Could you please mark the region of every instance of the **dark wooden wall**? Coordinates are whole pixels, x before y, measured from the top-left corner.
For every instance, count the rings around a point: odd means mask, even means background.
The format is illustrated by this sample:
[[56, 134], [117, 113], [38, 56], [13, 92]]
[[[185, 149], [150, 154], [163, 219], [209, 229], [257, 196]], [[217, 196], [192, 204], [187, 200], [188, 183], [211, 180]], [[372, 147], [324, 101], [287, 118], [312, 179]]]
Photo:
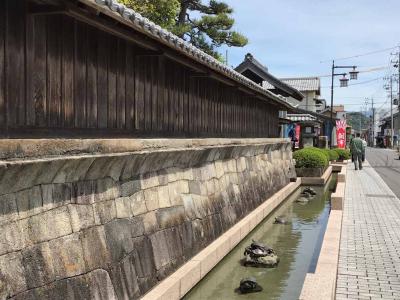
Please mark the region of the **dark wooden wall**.
[[167, 136], [184, 137], [278, 137], [278, 108], [251, 95], [196, 72], [161, 55], [154, 55], [128, 41], [111, 35], [65, 15], [32, 15], [27, 12], [27, 2], [22, 0], [0, 0], [0, 137], [60, 137], [64, 136], [83, 137], [143, 136], [154, 137]]

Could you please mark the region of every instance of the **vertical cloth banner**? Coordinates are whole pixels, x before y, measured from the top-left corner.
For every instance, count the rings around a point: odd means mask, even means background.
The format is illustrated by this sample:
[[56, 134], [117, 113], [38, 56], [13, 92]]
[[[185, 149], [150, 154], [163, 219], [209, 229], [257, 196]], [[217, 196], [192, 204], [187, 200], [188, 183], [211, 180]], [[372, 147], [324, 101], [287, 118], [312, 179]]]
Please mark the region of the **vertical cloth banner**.
[[337, 144], [338, 148], [340, 148], [344, 149], [346, 146], [346, 130], [347, 124], [346, 120], [337, 120], [336, 122], [337, 140]]
[[295, 127], [295, 135], [296, 139], [295, 144], [295, 148], [299, 148], [300, 146], [300, 134], [301, 128], [299, 124], [296, 124]]

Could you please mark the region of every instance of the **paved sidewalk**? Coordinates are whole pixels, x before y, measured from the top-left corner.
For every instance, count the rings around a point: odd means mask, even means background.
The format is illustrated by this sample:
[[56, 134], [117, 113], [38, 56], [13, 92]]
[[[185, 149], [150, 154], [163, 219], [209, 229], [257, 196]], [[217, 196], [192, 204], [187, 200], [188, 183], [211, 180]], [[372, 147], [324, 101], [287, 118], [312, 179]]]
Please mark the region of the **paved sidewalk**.
[[336, 294], [336, 299], [400, 299], [400, 203], [398, 199], [374, 169], [367, 163], [362, 171], [354, 171], [354, 164], [348, 164], [346, 180], [346, 195], [343, 214], [343, 219], [339, 258], [338, 275]]

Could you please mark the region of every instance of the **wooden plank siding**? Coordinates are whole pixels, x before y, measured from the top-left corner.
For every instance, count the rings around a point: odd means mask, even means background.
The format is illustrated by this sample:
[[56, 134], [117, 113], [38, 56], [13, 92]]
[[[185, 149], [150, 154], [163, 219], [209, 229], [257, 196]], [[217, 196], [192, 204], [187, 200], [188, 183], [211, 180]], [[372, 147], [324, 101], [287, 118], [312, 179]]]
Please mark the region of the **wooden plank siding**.
[[102, 31], [92, 26], [64, 15], [32, 15], [28, 13], [27, 1], [19, 0], [0, 0], [0, 134], [1, 138], [26, 137], [34, 138], [45, 137], [233, 137], [278, 137], [278, 108], [272, 104], [212, 78], [208, 75], [171, 60], [161, 53], [150, 52], [129, 41]]

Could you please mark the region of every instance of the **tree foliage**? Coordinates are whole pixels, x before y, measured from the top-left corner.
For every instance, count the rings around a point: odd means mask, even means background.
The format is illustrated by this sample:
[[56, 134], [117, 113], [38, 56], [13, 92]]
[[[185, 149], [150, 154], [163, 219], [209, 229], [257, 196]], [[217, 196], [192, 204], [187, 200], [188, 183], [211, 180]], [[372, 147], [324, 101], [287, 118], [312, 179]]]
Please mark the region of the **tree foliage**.
[[202, 0], [120, 0], [120, 1], [166, 29], [170, 30], [180, 37], [190, 42], [207, 53], [221, 60], [218, 48], [223, 45], [238, 47], [244, 47], [248, 42], [247, 38], [243, 35], [236, 31], [232, 30], [235, 20], [231, 17], [233, 10], [229, 5], [224, 2], [216, 0], [211, 0], [204, 4]]
[[180, 8], [180, 0], [118, 0], [122, 3], [131, 8], [145, 17], [149, 19], [155, 23], [169, 30], [173, 30], [176, 22], [176, 18]]

